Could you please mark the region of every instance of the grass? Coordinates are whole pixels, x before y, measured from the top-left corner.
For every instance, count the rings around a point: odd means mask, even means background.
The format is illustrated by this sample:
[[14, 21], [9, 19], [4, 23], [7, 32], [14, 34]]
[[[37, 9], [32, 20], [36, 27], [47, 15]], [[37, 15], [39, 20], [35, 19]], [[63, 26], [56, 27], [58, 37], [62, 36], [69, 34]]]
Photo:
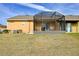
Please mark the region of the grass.
[[23, 56], [21, 55], [25, 56], [23, 55], [29, 56], [27, 55], [33, 56], [31, 55], [39, 56], [37, 55], [46, 56], [52, 56], [56, 55], [54, 56], [60, 55], [58, 56], [62, 55], [70, 56], [74, 55], [72, 56], [78, 56], [79, 54], [79, 34], [75, 33], [76, 34], [36, 34], [32, 35], [24, 34], [0, 34], [0, 55], [5, 56], [3, 55], [12, 56], [17, 56], [15, 55], [21, 56], [19, 55]]

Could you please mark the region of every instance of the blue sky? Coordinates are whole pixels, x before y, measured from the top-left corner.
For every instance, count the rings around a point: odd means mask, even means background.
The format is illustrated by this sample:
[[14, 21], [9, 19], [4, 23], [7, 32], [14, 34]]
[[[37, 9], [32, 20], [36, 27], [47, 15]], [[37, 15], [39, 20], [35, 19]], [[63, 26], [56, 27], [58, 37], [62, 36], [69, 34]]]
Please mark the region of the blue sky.
[[57, 11], [65, 15], [79, 15], [79, 4], [77, 3], [35, 3], [29, 4], [25, 3], [21, 4], [23, 3], [0, 3], [0, 24], [2, 24], [6, 25], [7, 23], [7, 19], [14, 16], [21, 15], [33, 15], [39, 12], [44, 11]]

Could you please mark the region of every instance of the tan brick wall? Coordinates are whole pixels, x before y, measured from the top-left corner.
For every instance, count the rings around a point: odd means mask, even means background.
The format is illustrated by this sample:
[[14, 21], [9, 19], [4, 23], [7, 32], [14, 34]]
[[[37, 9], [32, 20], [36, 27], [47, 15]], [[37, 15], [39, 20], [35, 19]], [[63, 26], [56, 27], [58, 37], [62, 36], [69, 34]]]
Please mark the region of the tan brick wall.
[[[59, 24], [54, 21], [52, 21], [48, 22], [48, 24], [49, 26], [51, 31], [57, 30], [58, 32], [59, 28], [58, 24], [59, 26]], [[41, 31], [42, 23], [43, 22], [38, 21], [40, 22], [35, 22], [34, 25], [34, 30], [37, 31]]]
[[7, 25], [7, 29], [12, 30], [22, 30], [22, 32], [27, 33], [29, 33], [33, 31], [33, 21], [8, 21]]
[[78, 32], [78, 27], [77, 23], [72, 23], [72, 32]]
[[41, 24], [43, 24], [39, 21], [40, 22], [34, 22], [34, 30], [37, 31], [41, 31]]
[[59, 30], [59, 25], [56, 21], [52, 21], [51, 23], [50, 21], [50, 29], [52, 29], [52, 31], [59, 31], [60, 29]]

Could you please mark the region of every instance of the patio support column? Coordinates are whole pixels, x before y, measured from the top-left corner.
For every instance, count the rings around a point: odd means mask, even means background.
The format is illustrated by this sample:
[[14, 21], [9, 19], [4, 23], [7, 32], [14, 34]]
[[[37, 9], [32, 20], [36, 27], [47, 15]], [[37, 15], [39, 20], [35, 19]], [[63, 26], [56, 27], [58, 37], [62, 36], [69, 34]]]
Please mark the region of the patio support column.
[[65, 31], [65, 17], [63, 15], [61, 22], [61, 30], [64, 31]]
[[64, 18], [64, 31], [66, 31], [66, 26], [65, 15]]

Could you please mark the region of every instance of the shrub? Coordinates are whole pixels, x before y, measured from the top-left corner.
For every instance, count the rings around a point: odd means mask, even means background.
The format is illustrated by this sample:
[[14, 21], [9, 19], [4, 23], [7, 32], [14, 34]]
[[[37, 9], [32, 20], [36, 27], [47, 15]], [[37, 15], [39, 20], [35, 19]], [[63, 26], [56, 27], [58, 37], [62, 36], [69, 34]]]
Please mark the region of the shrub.
[[22, 33], [22, 30], [17, 30], [17, 33]]
[[6, 29], [2, 31], [4, 32], [2, 33], [9, 33], [11, 31]]
[[1, 30], [0, 33], [1, 34], [2, 34]]
[[13, 33], [22, 33], [22, 30], [13, 30]]

